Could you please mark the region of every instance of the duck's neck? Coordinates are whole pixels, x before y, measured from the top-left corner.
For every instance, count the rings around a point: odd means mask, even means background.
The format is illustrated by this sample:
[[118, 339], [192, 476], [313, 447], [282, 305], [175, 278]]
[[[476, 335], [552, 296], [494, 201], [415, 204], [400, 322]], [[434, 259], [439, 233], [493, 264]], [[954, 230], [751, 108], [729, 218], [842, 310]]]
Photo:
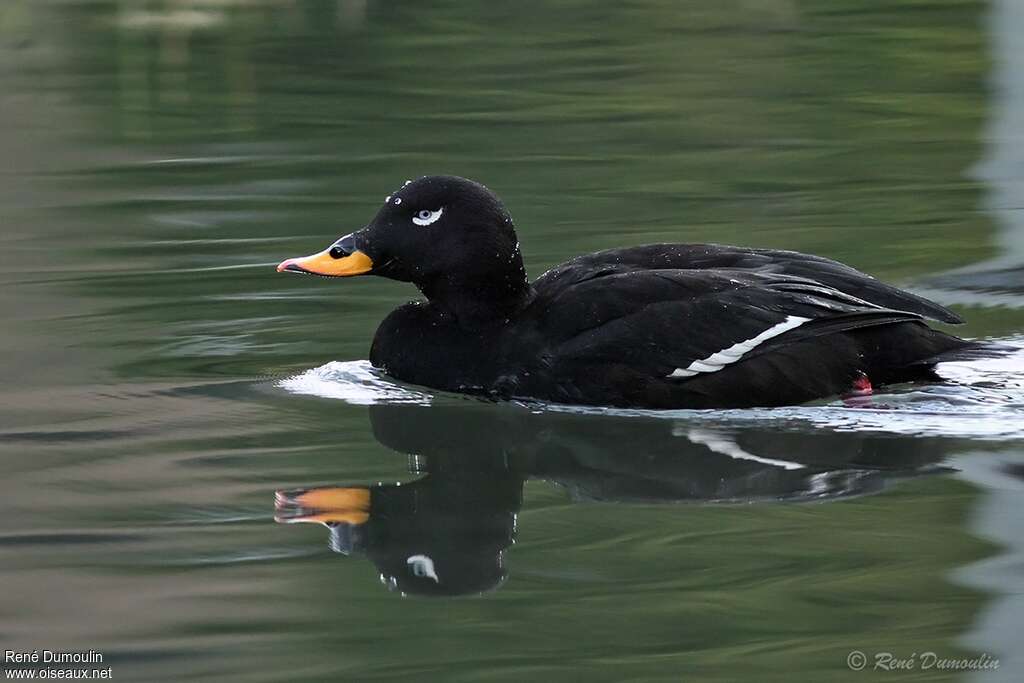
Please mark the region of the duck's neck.
[[534, 293], [526, 275], [525, 269], [520, 262], [517, 268], [511, 268], [501, 274], [490, 273], [484, 276], [471, 276], [460, 274], [447, 274], [424, 283], [419, 283], [418, 287], [431, 303], [455, 319], [460, 326], [469, 329], [476, 329], [506, 322], [512, 318], [532, 300]]

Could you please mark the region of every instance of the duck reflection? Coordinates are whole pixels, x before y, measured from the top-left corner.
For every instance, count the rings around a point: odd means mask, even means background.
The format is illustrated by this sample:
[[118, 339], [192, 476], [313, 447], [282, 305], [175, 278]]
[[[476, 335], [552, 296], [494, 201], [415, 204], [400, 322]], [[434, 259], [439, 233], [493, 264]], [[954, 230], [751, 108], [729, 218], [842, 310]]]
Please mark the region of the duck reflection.
[[566, 488], [573, 500], [634, 503], [677, 502], [706, 503], [745, 503], [761, 501], [818, 501], [876, 492], [892, 480], [935, 471], [949, 441], [875, 433], [786, 430], [777, 425], [717, 426], [662, 418], [531, 412], [518, 406], [469, 403], [457, 406], [380, 405], [369, 408], [375, 438], [387, 448], [409, 455], [410, 472], [423, 476], [408, 483], [279, 491], [276, 496], [277, 522], [318, 522], [328, 527], [330, 549], [345, 555], [363, 554], [379, 568], [384, 584], [404, 594], [451, 595], [485, 592], [500, 585], [507, 577], [503, 553], [513, 543], [525, 480], [542, 479]]

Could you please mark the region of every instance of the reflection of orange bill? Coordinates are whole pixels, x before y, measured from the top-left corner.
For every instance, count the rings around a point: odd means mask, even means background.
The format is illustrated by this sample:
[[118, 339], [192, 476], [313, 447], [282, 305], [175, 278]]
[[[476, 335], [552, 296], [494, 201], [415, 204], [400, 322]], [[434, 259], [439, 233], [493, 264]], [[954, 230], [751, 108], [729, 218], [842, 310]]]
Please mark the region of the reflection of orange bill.
[[294, 523], [298, 522], [363, 524], [369, 519], [370, 503], [370, 490], [365, 487], [321, 487], [305, 490], [277, 491], [275, 495], [275, 507], [279, 514], [274, 517], [276, 521], [284, 523]]
[[360, 525], [366, 523], [369, 518], [369, 514], [365, 512], [355, 511], [329, 511], [309, 514], [299, 514], [275, 515], [275, 521], [281, 523], [319, 523], [323, 524], [338, 523], [345, 523], [355, 525]]

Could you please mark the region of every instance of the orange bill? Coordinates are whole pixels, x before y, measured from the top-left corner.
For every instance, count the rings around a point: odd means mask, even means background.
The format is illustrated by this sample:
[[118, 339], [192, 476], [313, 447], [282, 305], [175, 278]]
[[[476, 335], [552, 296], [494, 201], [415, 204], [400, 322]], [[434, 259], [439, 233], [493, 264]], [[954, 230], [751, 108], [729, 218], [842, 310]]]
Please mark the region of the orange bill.
[[356, 250], [351, 253], [337, 257], [338, 252], [333, 248], [308, 256], [288, 259], [280, 263], [277, 267], [277, 272], [292, 272], [313, 274], [334, 277], [345, 277], [358, 275], [370, 272], [373, 267], [373, 261], [366, 253]]

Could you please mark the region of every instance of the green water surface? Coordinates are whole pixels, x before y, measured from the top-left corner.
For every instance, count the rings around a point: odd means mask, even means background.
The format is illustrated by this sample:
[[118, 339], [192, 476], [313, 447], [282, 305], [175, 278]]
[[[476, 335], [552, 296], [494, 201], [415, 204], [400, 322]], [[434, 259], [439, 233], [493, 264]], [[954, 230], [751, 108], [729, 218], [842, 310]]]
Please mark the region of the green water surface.
[[[991, 62], [981, 1], [771, 0], [507, 3], [292, 0], [4, 0], [0, 5], [0, 483], [0, 641], [5, 649], [99, 650], [117, 680], [305, 681], [948, 680], [962, 677], [949, 671], [856, 672], [846, 666], [849, 651], [978, 655], [965, 639], [995, 597], [955, 578], [999, 549], [970, 523], [986, 489], [945, 468], [948, 458], [1020, 452], [1019, 439], [860, 434], [775, 423], [756, 427], [687, 420], [534, 414], [529, 409], [444, 398], [442, 406], [370, 406], [289, 392], [276, 382], [331, 361], [365, 360], [377, 321], [416, 292], [406, 285], [371, 278], [337, 281], [277, 275], [278, 260], [319, 250], [368, 221], [387, 194], [413, 176], [446, 172], [478, 179], [499, 193], [514, 216], [531, 276], [576, 254], [637, 243], [714, 241], [817, 252], [904, 285], [995, 256], [998, 226], [984, 207], [985, 188], [972, 169], [985, 157]], [[325, 486], [408, 485], [428, 477], [391, 512], [369, 511], [401, 569], [406, 554], [434, 556], [441, 579], [461, 577], [454, 596], [417, 596], [415, 579], [388, 589], [387, 559], [331, 552], [324, 526], [275, 523], [274, 491]], [[750, 451], [764, 445], [777, 458], [868, 473], [865, 484], [815, 497], [772, 470], [695, 446], [707, 428]], [[963, 309], [966, 336], [1011, 336], [1024, 329], [1021, 309]]]

